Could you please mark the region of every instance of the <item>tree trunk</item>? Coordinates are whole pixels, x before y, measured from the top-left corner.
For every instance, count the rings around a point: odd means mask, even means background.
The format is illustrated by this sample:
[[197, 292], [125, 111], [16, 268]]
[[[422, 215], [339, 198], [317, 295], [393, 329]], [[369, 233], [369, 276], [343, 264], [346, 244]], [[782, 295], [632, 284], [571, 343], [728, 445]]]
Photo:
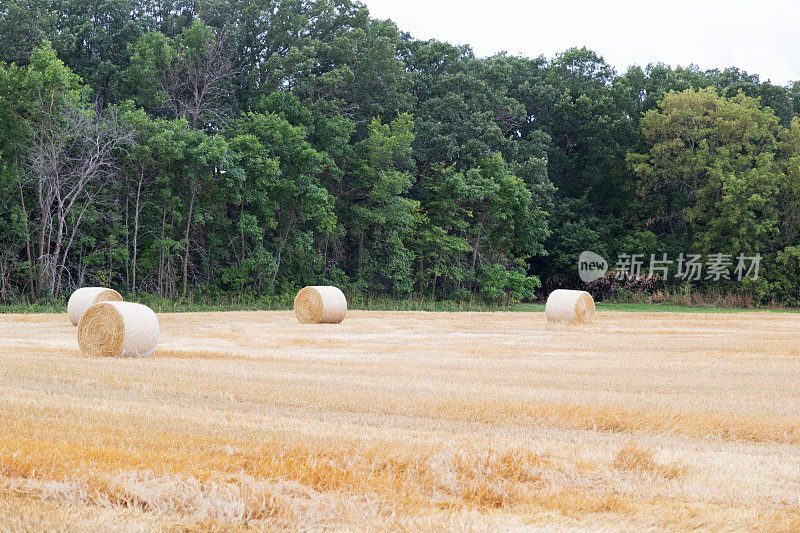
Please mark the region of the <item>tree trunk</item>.
[[132, 273], [131, 292], [134, 297], [136, 295], [137, 279], [136, 281], [137, 269], [138, 243], [139, 219], [141, 191], [143, 177], [140, 176], [140, 179], [138, 183], [136, 199], [135, 203], [134, 222], [132, 262]]
[[58, 292], [57, 288], [60, 281], [60, 274], [58, 266], [61, 259], [61, 249], [63, 241], [63, 237], [65, 221], [61, 213], [59, 214], [58, 221], [58, 228], [56, 237], [56, 241], [51, 262], [52, 264], [52, 268], [50, 292], [50, 296], [54, 298], [57, 297]]
[[28, 215], [25, 204], [23, 191], [21, 183], [19, 186], [21, 207], [25, 223], [26, 249], [28, 264], [28, 273], [29, 289], [32, 300], [35, 300], [34, 273], [33, 275], [33, 261], [30, 236]]
[[59, 292], [62, 274], [66, 267], [66, 260], [72, 244], [85, 212], [91, 201], [91, 199], [85, 203], [80, 212], [77, 220], [71, 231], [69, 239], [61, 254], [61, 265], [56, 264], [58, 273], [56, 283], [56, 297]]
[[46, 254], [45, 247], [45, 239], [47, 224], [49, 218], [49, 214], [45, 208], [45, 204], [42, 189], [43, 177], [39, 176], [38, 198], [41, 217], [41, 225], [39, 233], [38, 246], [38, 258], [37, 262], [38, 270], [38, 281], [39, 289], [42, 290], [45, 284], [45, 278], [46, 274], [41, 264]]
[[240, 225], [241, 250], [240, 266], [242, 265], [245, 259], [246, 254], [245, 247], [245, 238], [244, 229], [242, 221], [243, 220], [245, 200], [244, 199], [244, 193], [242, 199], [240, 206], [240, 217], [239, 221]]
[[164, 274], [164, 254], [163, 245], [165, 237], [165, 230], [167, 211], [166, 204], [162, 211], [162, 222], [160, 242], [159, 253], [159, 261], [158, 286], [159, 296], [163, 298], [164, 296], [164, 288], [163, 284]]
[[[126, 180], [125, 209], [125, 242], [126, 256], [130, 250], [130, 214], [129, 210], [130, 202], [130, 195], [128, 185]], [[125, 285], [130, 290], [130, 267], [129, 262], [127, 259], [124, 263], [125, 277]]]
[[275, 270], [272, 275], [270, 281], [270, 290], [272, 291], [274, 288], [274, 283], [277, 277], [281, 261], [283, 249], [291, 233], [291, 229], [293, 225], [294, 219], [294, 214], [290, 219], [289, 223], [279, 246], [276, 256], [276, 266]]
[[113, 279], [113, 248], [111, 245], [111, 240], [109, 240], [108, 269], [109, 275], [108, 280], [110, 285]]
[[439, 275], [439, 267], [441, 263], [441, 254], [437, 257], [437, 261], [434, 272], [434, 278], [432, 286], [431, 296], [432, 300], [435, 300], [435, 292], [438, 279]]
[[6, 273], [6, 263], [4, 259], [0, 263], [0, 301], [5, 302], [6, 300], [6, 285], [5, 281]]
[[478, 233], [473, 251], [473, 254], [471, 264], [471, 269], [474, 273], [477, 258], [478, 250], [480, 242], [482, 230], [482, 225], [479, 225], [478, 229]]
[[365, 236], [365, 231], [362, 229], [359, 239], [358, 250], [358, 265], [357, 272], [359, 280], [363, 279], [362, 278], [363, 256], [363, 251]]
[[190, 243], [189, 239], [190, 235], [190, 231], [193, 214], [193, 209], [196, 193], [196, 187], [193, 186], [191, 192], [191, 197], [184, 238], [186, 242], [185, 246], [183, 266], [183, 280], [182, 297], [186, 296], [188, 288], [188, 267]]

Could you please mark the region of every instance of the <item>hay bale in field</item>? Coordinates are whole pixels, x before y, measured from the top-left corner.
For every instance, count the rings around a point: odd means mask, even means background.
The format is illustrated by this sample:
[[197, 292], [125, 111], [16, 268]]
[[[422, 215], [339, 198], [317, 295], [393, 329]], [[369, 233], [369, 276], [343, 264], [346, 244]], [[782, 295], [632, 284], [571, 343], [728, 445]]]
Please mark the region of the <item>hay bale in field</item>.
[[595, 304], [591, 295], [585, 291], [559, 289], [552, 292], [548, 297], [545, 311], [548, 322], [555, 323], [565, 323], [578, 324], [590, 322], [594, 318]]
[[294, 301], [294, 308], [295, 314], [300, 323], [307, 324], [314, 324], [323, 323], [338, 324], [344, 319], [347, 309], [347, 301], [345, 296], [339, 288], [331, 286], [307, 286], [299, 291]]
[[119, 293], [113, 289], [101, 287], [82, 287], [73, 292], [69, 299], [67, 309], [69, 319], [72, 325], [78, 325], [81, 317], [87, 309], [96, 303], [107, 301], [122, 301], [123, 299]]
[[159, 335], [159, 324], [155, 313], [145, 305], [129, 302], [101, 302], [90, 307], [83, 315], [78, 326], [78, 342], [82, 352], [89, 355], [107, 357], [130, 356], [148, 356], [155, 350]]

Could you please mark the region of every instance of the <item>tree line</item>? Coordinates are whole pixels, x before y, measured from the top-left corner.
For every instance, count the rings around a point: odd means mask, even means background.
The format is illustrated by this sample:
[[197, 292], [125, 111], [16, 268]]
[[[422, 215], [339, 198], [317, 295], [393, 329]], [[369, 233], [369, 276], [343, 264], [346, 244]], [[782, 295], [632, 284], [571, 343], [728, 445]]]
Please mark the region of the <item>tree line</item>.
[[761, 254], [761, 277], [747, 280], [602, 280], [604, 289], [679, 292], [735, 291], [755, 303], [800, 304], [800, 118], [800, 83], [778, 86], [735, 68], [713, 71], [652, 64], [618, 73], [593, 51], [574, 48], [552, 57], [476, 56], [470, 47], [413, 39], [389, 21], [373, 19], [364, 5], [350, 0], [8, 0], [0, 8], [0, 302], [59, 298], [77, 285], [108, 284], [133, 296], [143, 293], [164, 297], [289, 294], [306, 284], [336, 284], [356, 293], [456, 299], [529, 300], [558, 286], [578, 286], [577, 258], [586, 249], [614, 261], [618, 254]]

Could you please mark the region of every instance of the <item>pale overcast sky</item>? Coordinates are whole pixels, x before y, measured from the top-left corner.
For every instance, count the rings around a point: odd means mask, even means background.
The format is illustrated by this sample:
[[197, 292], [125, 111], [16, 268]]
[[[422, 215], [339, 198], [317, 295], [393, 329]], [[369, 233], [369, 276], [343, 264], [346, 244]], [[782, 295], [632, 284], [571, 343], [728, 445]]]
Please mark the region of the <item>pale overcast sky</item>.
[[800, 0], [675, 0], [655, 3], [629, 0], [526, 1], [512, 0], [363, 0], [374, 17], [392, 19], [401, 29], [420, 39], [434, 38], [456, 44], [470, 44], [479, 56], [491, 55], [501, 51], [533, 57], [543, 54], [548, 57], [573, 46], [588, 46], [622, 73], [632, 64], [644, 65], [660, 61], [673, 66], [695, 64], [704, 69], [734, 66], [779, 84], [800, 79]]

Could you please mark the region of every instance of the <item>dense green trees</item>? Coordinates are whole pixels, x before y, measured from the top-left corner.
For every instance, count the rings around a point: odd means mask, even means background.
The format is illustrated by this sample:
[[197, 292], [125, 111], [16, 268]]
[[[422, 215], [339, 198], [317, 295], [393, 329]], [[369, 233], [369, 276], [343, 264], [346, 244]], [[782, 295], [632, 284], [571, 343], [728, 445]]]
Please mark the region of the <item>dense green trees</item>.
[[785, 177], [776, 158], [780, 131], [777, 117], [771, 110], [762, 108], [757, 100], [746, 96], [741, 92], [732, 98], [721, 97], [712, 87], [698, 91], [689, 90], [666, 95], [656, 110], [647, 111], [642, 122], [642, 131], [649, 148], [647, 154], [630, 153], [629, 160], [640, 182], [640, 190], [649, 208], [651, 227], [655, 227], [659, 233], [678, 233], [692, 237], [695, 250], [702, 253], [714, 251], [750, 254], [767, 249], [777, 230], [778, 204], [776, 200], [778, 188]]
[[[762, 279], [735, 286], [697, 281], [692, 290], [743, 290], [753, 299], [800, 304], [800, 84], [782, 88], [736, 69], [705, 71], [654, 64], [617, 73], [595, 51], [571, 48], [551, 59], [498, 56], [477, 59], [469, 47], [412, 39], [389, 21], [373, 20], [364, 6], [351, 0], [176, 0], [153, 2], [149, 0], [9, 0], [0, 11], [0, 301], [56, 297], [81, 283], [106, 283], [133, 294], [144, 292], [166, 297], [287, 294], [308, 283], [335, 283], [353, 291], [404, 297], [415, 293], [437, 298], [534, 299], [542, 286], [577, 285], [576, 260], [583, 249], [601, 253], [614, 263], [618, 253], [763, 254]], [[661, 281], [659, 290], [677, 288]]]

